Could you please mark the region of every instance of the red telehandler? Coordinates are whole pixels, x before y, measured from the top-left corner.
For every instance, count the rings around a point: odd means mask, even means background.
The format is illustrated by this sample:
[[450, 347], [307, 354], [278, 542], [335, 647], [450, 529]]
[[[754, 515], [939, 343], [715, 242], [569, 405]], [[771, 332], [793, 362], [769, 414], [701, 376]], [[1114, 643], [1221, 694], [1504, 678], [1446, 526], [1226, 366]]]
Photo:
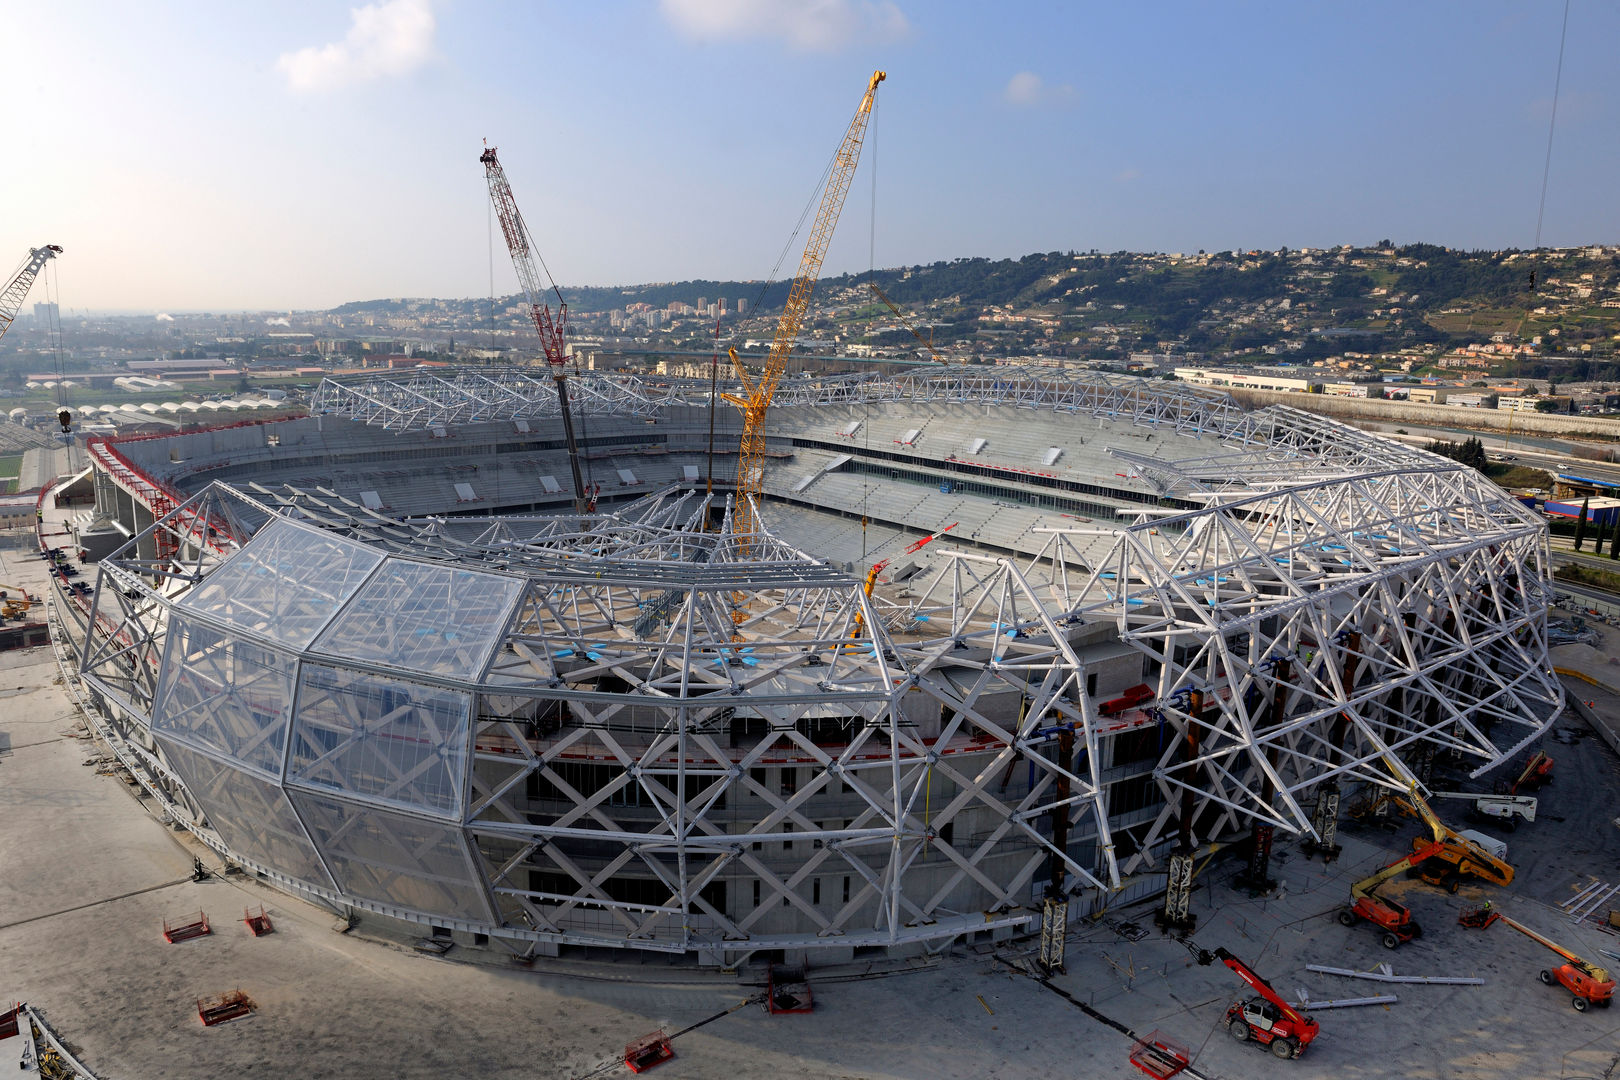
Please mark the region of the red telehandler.
[[1285, 1060], [1299, 1057], [1320, 1032], [1318, 1023], [1292, 1006], [1243, 961], [1220, 947], [1212, 952], [1200, 949], [1196, 954], [1199, 964], [1207, 965], [1219, 959], [1257, 992], [1259, 997], [1233, 1002], [1226, 1011], [1224, 1020], [1228, 1033], [1237, 1041], [1253, 1041], [1262, 1046], [1268, 1046], [1274, 1055]]

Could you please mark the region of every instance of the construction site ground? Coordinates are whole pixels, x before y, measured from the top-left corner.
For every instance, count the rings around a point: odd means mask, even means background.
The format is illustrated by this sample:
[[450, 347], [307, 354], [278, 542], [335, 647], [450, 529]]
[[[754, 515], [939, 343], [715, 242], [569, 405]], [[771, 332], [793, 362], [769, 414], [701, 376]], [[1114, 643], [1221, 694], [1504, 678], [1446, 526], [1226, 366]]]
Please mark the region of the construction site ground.
[[[1286, 1062], [1229, 1038], [1220, 1023], [1226, 1006], [1246, 989], [1223, 965], [1199, 967], [1184, 946], [1153, 931], [1151, 905], [1110, 913], [1070, 934], [1067, 971], [1045, 985], [1033, 976], [1035, 943], [812, 971], [815, 1012], [772, 1017], [758, 1002], [727, 1012], [762, 991], [764, 965], [729, 975], [651, 959], [538, 961], [532, 969], [514, 968], [499, 951], [458, 947], [443, 958], [424, 955], [365, 919], [348, 935], [333, 932], [333, 914], [237, 874], [190, 880], [194, 854], [218, 871], [219, 859], [160, 822], [81, 734], [50, 649], [0, 654], [0, 1000], [28, 1000], [102, 1077], [624, 1077], [623, 1045], [657, 1027], [680, 1032], [659, 1077], [1135, 1077], [1128, 1038], [1101, 1018], [1143, 1033], [1158, 1029], [1193, 1048], [1196, 1075], [1213, 1078], [1563, 1078], [1620, 1076], [1620, 1008], [1576, 1013], [1567, 992], [1535, 981], [1557, 958], [1502, 926], [1478, 932], [1455, 925], [1458, 910], [1489, 897], [1510, 914], [1602, 962], [1620, 941], [1590, 924], [1576, 927], [1557, 905], [1594, 878], [1620, 884], [1620, 759], [1579, 719], [1567, 713], [1544, 744], [1558, 762], [1535, 823], [1505, 836], [1520, 876], [1509, 889], [1466, 888], [1457, 896], [1401, 879], [1384, 890], [1411, 907], [1426, 931], [1420, 940], [1389, 952], [1369, 925], [1346, 928], [1334, 921], [1352, 881], [1407, 850], [1417, 823], [1396, 816], [1393, 828], [1346, 826], [1343, 857], [1329, 866], [1279, 842], [1276, 895], [1256, 898], [1232, 886], [1239, 862], [1225, 852], [1201, 868], [1194, 900], [1198, 946], [1231, 949], [1291, 998], [1302, 988], [1316, 1001], [1395, 992], [1399, 1004], [1317, 1012], [1322, 1034], [1301, 1060]], [[1386, 985], [1306, 972], [1309, 963], [1368, 970], [1387, 960], [1398, 974], [1480, 976], [1485, 986]], [[239, 989], [256, 1004], [252, 1016], [213, 1028], [199, 1022], [195, 999]], [[0, 580], [43, 587], [43, 567], [27, 545], [0, 547]], [[162, 922], [201, 909], [211, 917], [213, 934], [173, 945], [163, 940]], [[1581, 684], [1598, 717], [1620, 725], [1620, 697]], [[276, 932], [255, 938], [242, 922], [243, 909], [265, 905]], [[18, 1040], [0, 1042], [0, 1061], [15, 1060]], [[1443, 815], [1460, 820], [1461, 803], [1439, 803]]]

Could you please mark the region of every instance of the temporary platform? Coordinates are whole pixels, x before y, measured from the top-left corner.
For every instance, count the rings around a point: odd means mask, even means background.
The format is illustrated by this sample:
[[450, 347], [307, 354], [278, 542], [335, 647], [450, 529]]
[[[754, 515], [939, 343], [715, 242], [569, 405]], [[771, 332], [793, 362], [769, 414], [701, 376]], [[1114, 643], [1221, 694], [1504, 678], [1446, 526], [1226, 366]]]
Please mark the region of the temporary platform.
[[250, 998], [241, 990], [237, 989], [213, 996], [197, 999], [197, 1012], [204, 1026], [214, 1026], [249, 1015], [254, 1010], [254, 1005]]
[[669, 1038], [663, 1028], [634, 1040], [626, 1045], [623, 1059], [626, 1066], [634, 1073], [641, 1073], [673, 1058], [674, 1052]]
[[175, 943], [200, 937], [210, 935], [212, 931], [206, 914], [202, 910], [172, 919], [165, 919], [163, 925], [163, 935], [169, 943]]

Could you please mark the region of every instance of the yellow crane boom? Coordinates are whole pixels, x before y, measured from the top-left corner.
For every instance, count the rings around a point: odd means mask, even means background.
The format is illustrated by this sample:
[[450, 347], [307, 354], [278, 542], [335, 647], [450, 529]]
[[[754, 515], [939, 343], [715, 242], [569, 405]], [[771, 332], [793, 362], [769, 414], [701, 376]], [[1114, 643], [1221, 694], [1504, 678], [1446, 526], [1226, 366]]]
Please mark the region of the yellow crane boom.
[[744, 553], [751, 552], [757, 530], [755, 507], [761, 495], [766, 442], [765, 417], [778, 384], [785, 372], [788, 355], [797, 338], [857, 164], [878, 84], [886, 78], [886, 72], [876, 71], [871, 78], [835, 158], [806, 247], [762, 370], [757, 376], [747, 370], [733, 348], [729, 354], [742, 385], [742, 395], [722, 395], [743, 412], [744, 424], [739, 456], [734, 527]]
[[[1477, 877], [1500, 886], [1511, 884], [1515, 874], [1514, 867], [1442, 822], [1421, 794], [1419, 782], [1387, 752], [1382, 755], [1392, 776], [1407, 788], [1404, 799], [1429, 829], [1435, 843], [1442, 846], [1428, 858], [1455, 868], [1449, 879], [1454, 886], [1463, 876]], [[1412, 848], [1415, 853], [1430, 843], [1419, 837], [1412, 840]]]
[[941, 365], [949, 363], [933, 348], [931, 340], [925, 339], [921, 335], [905, 315], [875, 282], [868, 282], [869, 288], [889, 309], [901, 322], [905, 327], [929, 352], [933, 360]]

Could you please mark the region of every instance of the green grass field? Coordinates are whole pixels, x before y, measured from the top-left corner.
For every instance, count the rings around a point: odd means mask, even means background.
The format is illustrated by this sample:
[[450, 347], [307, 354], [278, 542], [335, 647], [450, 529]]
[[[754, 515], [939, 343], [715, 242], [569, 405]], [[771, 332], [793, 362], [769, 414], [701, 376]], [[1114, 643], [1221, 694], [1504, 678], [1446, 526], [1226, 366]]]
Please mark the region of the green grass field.
[[11, 493], [16, 490], [16, 482], [15, 478], [19, 472], [22, 459], [22, 454], [0, 456], [0, 494]]

